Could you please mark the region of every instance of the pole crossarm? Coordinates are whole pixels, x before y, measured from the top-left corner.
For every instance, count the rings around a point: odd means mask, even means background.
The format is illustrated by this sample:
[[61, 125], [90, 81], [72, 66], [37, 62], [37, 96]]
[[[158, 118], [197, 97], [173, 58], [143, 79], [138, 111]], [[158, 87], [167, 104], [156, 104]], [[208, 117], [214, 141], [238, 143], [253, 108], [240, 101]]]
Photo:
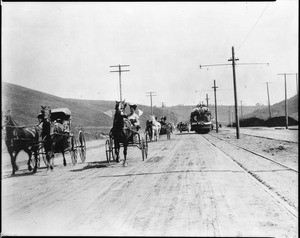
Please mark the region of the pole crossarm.
[[118, 67], [118, 70], [112, 71], [109, 72], [118, 72], [119, 74], [119, 79], [120, 95], [120, 99], [122, 102], [122, 94], [121, 79], [121, 72], [127, 72], [131, 70], [122, 70], [121, 67], [127, 67], [131, 65], [115, 65], [113, 66], [109, 66], [112, 67]]
[[114, 66], [109, 66], [112, 67], [127, 67], [131, 65], [116, 65]]
[[201, 67], [206, 67], [215, 66], [219, 66], [230, 65], [232, 64], [214, 64], [210, 65], [202, 65], [198, 66], [200, 67], [201, 70], [203, 68]]

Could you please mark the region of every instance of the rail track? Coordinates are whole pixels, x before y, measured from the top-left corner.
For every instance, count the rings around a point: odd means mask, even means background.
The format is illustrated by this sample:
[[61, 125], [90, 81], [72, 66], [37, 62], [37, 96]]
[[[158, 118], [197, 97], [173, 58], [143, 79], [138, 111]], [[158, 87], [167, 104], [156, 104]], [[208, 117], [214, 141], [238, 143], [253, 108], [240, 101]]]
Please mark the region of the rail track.
[[276, 141], [280, 141], [285, 142], [297, 144], [298, 142], [290, 140], [279, 139], [270, 137], [255, 135], [245, 132], [240, 132], [240, 133], [245, 135], [254, 137], [267, 139]]
[[[249, 152], [262, 158], [270, 161], [283, 167], [293, 171], [297, 173], [298, 173], [298, 170], [279, 162], [274, 160], [270, 158], [260, 154], [254, 151], [248, 149], [244, 147], [237, 145], [234, 144], [227, 141], [212, 134], [209, 134], [212, 136], [218, 139], [226, 142], [234, 146]], [[253, 135], [248, 134], [251, 136], [258, 137], [266, 139], [276, 140], [276, 139], [265, 137]], [[283, 141], [287, 142], [296, 143], [294, 142], [282, 140], [277, 140], [279, 141]]]
[[[274, 199], [283, 207], [290, 213], [297, 218], [298, 218], [298, 210], [285, 199], [282, 195], [275, 191], [273, 191], [273, 188], [267, 184], [255, 174], [255, 173], [248, 169], [227, 152], [222, 149], [213, 142], [209, 140], [206, 136], [202, 135], [204, 139], [230, 158], [237, 164], [246, 175], [256, 183], [267, 193]], [[264, 159], [272, 162], [276, 164], [281, 166], [290, 171], [292, 171], [298, 174], [298, 170], [297, 170], [286, 165], [278, 162], [274, 160], [260, 154], [238, 145], [235, 145], [227, 141], [212, 134], [209, 134], [209, 135], [234, 146], [257, 156]]]

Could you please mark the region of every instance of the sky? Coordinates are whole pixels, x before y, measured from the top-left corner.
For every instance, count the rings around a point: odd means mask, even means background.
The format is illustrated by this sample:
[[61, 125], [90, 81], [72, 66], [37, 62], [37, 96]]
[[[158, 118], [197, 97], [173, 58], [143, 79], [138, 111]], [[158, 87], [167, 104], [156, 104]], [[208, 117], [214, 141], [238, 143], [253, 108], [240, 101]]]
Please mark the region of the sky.
[[[268, 104], [267, 81], [269, 86], [270, 105], [277, 103], [285, 99], [284, 76], [277, 74], [292, 73], [286, 76], [288, 98], [297, 94], [299, 35], [299, 0], [279, 0], [274, 2], [97, 2], [2, 2], [2, 81], [11, 83], [65, 98], [101, 100], [120, 100], [119, 73], [113, 71], [119, 69], [109, 66], [126, 65], [121, 70], [130, 70], [121, 74], [121, 86], [122, 98], [129, 102], [150, 106], [149, 92], [153, 92], [152, 102], [154, 106], [194, 105], [201, 101], [205, 101], [206, 93], [210, 104], [214, 104], [214, 92], [212, 88], [215, 80], [217, 88], [216, 95], [218, 105], [234, 105], [233, 76], [231, 61], [233, 48], [238, 59], [236, 69], [237, 100], [244, 105]], [[228, 64], [219, 66], [199, 67], [201, 65], [213, 65], [215, 64]]]

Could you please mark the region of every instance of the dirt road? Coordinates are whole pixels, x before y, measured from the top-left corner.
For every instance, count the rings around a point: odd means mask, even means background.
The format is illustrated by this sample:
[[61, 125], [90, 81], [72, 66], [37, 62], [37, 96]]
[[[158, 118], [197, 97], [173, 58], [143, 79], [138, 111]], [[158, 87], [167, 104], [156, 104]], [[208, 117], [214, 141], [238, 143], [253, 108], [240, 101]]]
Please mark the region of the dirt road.
[[[128, 166], [123, 168], [122, 163], [107, 165], [103, 141], [92, 141], [87, 151], [87, 161], [83, 164], [79, 163], [73, 167], [68, 156], [68, 166], [63, 167], [61, 158], [55, 158], [55, 170], [51, 172], [42, 167], [34, 176], [26, 172], [26, 165], [22, 167], [15, 177], [7, 176], [10, 169], [7, 162], [2, 164], [2, 234], [13, 235], [134, 235], [145, 236], [149, 235], [168, 236], [253, 236], [298, 237], [298, 173], [282, 168], [278, 165], [261, 161], [232, 147], [210, 135], [202, 135], [191, 133], [174, 134], [169, 141], [164, 135], [159, 142], [150, 142], [148, 158], [142, 162], [142, 152], [133, 146], [128, 149]], [[263, 182], [261, 184], [244, 170], [254, 173]]]

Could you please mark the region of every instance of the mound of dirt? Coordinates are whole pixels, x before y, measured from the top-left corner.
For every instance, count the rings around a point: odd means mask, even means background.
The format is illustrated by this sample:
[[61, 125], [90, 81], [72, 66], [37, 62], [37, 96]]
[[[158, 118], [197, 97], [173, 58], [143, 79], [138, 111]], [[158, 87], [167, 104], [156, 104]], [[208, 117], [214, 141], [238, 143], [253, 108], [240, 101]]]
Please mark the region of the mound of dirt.
[[[247, 127], [262, 126], [273, 127], [280, 126], [284, 126], [286, 125], [285, 116], [278, 116], [280, 117], [275, 117], [265, 120], [255, 117], [248, 118], [246, 119], [240, 120], [240, 127]], [[298, 121], [290, 117], [288, 117], [288, 125], [291, 126], [298, 125]], [[235, 127], [237, 123], [233, 123], [233, 127]]]
[[[277, 117], [271, 118], [267, 120], [266, 119], [265, 126], [271, 127], [280, 126], [285, 126], [286, 124], [286, 120], [284, 116], [279, 116], [281, 117]], [[288, 124], [289, 126], [298, 125], [298, 121], [290, 117], [288, 117]]]

